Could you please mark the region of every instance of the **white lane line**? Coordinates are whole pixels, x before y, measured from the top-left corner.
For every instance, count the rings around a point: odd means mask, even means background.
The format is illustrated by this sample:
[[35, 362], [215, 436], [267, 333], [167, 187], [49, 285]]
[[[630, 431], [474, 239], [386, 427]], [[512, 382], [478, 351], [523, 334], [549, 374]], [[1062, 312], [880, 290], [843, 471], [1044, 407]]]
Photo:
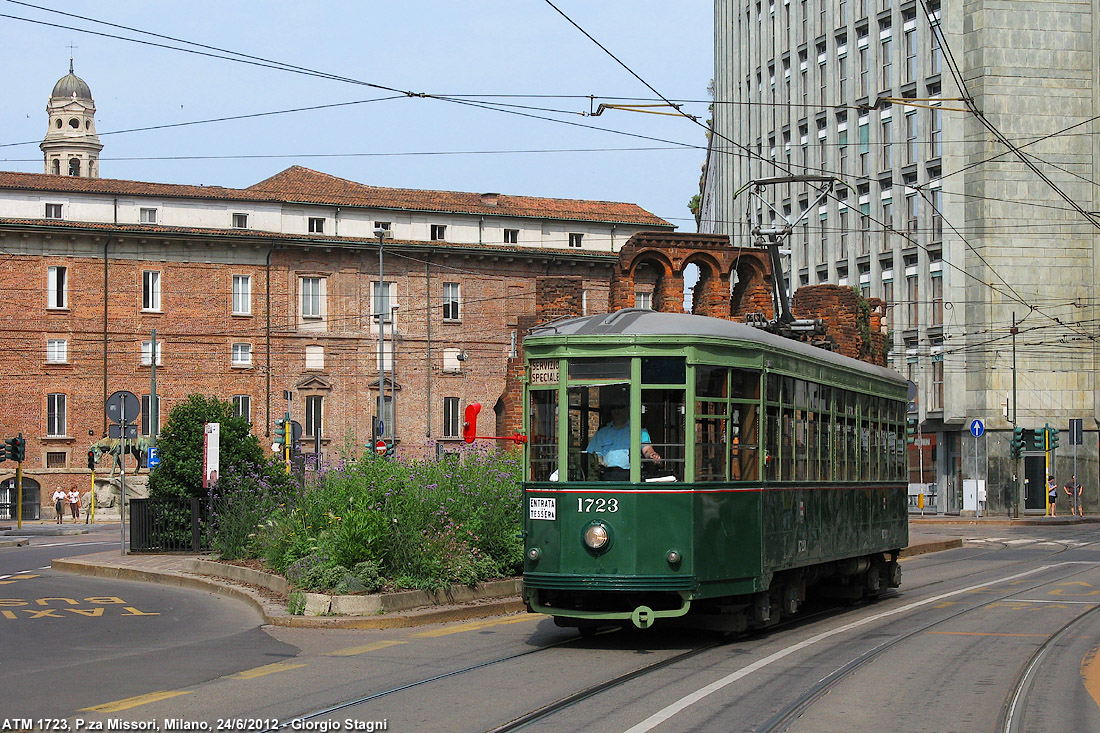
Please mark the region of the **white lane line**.
[[628, 729], [625, 733], [643, 733], [652, 729], [708, 696], [743, 678], [784, 658], [834, 636], [844, 633], [868, 624], [955, 596], [970, 593], [981, 588], [1046, 571], [1059, 565], [1048, 565], [993, 581], [935, 596], [865, 618], [817, 635], [774, 653], [742, 668], [688, 695], [673, 703]]

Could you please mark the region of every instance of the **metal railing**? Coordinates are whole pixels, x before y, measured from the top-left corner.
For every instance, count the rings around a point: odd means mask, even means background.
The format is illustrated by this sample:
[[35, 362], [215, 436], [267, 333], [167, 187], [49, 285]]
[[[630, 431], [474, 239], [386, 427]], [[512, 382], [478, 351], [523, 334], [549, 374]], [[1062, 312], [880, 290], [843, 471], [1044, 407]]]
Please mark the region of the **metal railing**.
[[184, 499], [133, 499], [129, 500], [130, 552], [200, 552], [207, 549], [202, 529], [205, 518], [202, 504], [198, 498]]

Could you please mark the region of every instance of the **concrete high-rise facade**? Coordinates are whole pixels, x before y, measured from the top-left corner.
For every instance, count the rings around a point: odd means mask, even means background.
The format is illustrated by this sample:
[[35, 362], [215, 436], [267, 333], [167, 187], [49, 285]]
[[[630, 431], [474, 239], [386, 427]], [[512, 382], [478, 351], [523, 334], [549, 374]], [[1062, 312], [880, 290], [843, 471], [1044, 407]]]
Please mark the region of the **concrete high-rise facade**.
[[[1096, 115], [1100, 105], [1100, 2], [995, 2], [976, 0], [715, 0], [714, 126], [702, 207], [702, 232], [727, 233], [736, 246], [751, 242], [751, 223], [792, 221], [814, 203], [815, 185], [798, 181], [766, 187], [769, 209], [750, 197], [744, 186], [754, 179], [804, 175], [834, 177], [833, 190], [793, 229], [787, 263], [790, 288], [825, 283], [848, 285], [888, 302], [889, 363], [917, 384], [912, 416], [920, 422], [923, 450], [914, 451], [913, 482], [936, 483], [940, 511], [964, 510], [964, 481], [986, 481], [988, 511], [1045, 511], [1040, 483], [1048, 469], [1063, 484], [1073, 472], [1074, 450], [1066, 434], [1070, 419], [1083, 419], [1084, 443], [1076, 448], [1077, 469], [1092, 508], [1099, 502], [1097, 468], [1097, 256], [1100, 252], [1100, 151]], [[1041, 428], [1047, 425], [1061, 429], [1059, 449], [1049, 454], [1029, 444], [1019, 464], [1008, 457], [1012, 427]], [[975, 438], [970, 427], [980, 420], [986, 433]]]

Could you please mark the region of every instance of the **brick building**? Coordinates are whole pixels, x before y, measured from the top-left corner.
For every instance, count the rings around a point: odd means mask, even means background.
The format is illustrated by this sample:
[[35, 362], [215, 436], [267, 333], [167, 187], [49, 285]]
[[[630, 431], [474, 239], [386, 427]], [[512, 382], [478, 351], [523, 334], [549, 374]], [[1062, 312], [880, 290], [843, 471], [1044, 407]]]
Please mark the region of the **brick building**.
[[[303, 451], [358, 452], [382, 430], [404, 456], [425, 455], [437, 444], [460, 440], [463, 408], [474, 400], [486, 406], [480, 432], [518, 430], [522, 339], [527, 327], [553, 318], [630, 307], [683, 311], [685, 270], [698, 268], [691, 310], [726, 318], [771, 311], [768, 258], [761, 250], [733, 250], [725, 236], [674, 234], [670, 224], [632, 204], [373, 187], [295, 166], [245, 189], [101, 179], [88, 85], [71, 74], [59, 81], [50, 105], [44, 174], [0, 172], [0, 283], [8, 304], [0, 313], [7, 348], [0, 352], [0, 375], [7, 400], [0, 418], [0, 437], [25, 435], [24, 517], [36, 517], [54, 486], [87, 486], [86, 450], [109, 431], [104, 404], [114, 391], [131, 391], [141, 400], [140, 435], [149, 436], [153, 380], [162, 418], [194, 392], [232, 400], [262, 440], [270, 441], [276, 421], [288, 411], [303, 428]], [[16, 500], [9, 490], [14, 465], [0, 463], [0, 506]], [[829, 310], [827, 294], [809, 300]]]

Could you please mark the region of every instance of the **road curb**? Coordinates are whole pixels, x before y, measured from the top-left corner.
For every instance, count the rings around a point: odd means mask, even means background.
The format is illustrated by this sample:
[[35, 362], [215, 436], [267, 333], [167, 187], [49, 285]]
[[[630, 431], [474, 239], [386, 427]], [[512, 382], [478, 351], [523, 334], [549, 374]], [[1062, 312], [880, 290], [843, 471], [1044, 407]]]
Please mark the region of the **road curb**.
[[937, 540], [918, 543], [905, 548], [899, 553], [899, 558], [904, 559], [930, 553], [938, 552], [951, 549], [957, 549], [963, 547], [963, 539], [959, 538], [951, 539]]

